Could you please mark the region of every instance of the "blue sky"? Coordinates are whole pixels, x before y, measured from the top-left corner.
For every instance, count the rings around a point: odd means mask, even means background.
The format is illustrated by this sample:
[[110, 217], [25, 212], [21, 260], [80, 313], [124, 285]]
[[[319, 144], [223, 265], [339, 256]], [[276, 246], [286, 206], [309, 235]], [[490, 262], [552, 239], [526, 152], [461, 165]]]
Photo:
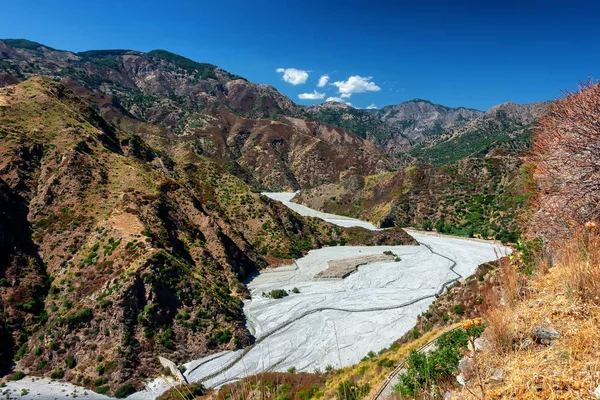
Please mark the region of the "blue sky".
[[[465, 106], [484, 110], [496, 104], [507, 101], [523, 103], [553, 99], [559, 95], [561, 89], [571, 88], [589, 76], [600, 77], [600, 1], [565, 0], [439, 1], [293, 1], [177, 1], [139, 0], [91, 2], [76, 0], [32, 1], [19, 0], [3, 2], [0, 38], [26, 38], [57, 48], [78, 51], [94, 49], [125, 48], [146, 51], [159, 48], [168, 50], [201, 62], [209, 62], [255, 82], [271, 84], [300, 104], [313, 104], [331, 97], [341, 97], [362, 109], [372, 104], [378, 107], [418, 98], [450, 106]], [[297, 97], [305, 92], [323, 99], [303, 101]], [[322, 87], [316, 86], [323, 75], [329, 75], [329, 81]]]

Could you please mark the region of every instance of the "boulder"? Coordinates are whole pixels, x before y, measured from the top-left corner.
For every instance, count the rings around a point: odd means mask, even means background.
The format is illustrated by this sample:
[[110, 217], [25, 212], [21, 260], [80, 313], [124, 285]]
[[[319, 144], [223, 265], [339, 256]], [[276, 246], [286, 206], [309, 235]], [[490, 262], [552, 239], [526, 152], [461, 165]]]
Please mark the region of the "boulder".
[[501, 382], [503, 379], [504, 370], [500, 368], [496, 368], [498, 369], [495, 369], [491, 377], [490, 378], [491, 381]]
[[535, 341], [541, 344], [548, 345], [552, 344], [560, 336], [560, 332], [554, 328], [550, 326], [537, 326], [534, 330], [532, 335]]

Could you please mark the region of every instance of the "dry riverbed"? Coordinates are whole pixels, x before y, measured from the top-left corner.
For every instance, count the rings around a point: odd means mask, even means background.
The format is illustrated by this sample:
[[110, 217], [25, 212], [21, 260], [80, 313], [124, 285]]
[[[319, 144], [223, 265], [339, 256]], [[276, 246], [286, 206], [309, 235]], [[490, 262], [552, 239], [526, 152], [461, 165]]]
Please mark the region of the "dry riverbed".
[[[245, 349], [217, 354], [187, 363], [185, 375], [189, 381], [203, 381], [206, 386], [214, 387], [254, 374], [266, 371], [285, 371], [292, 367], [299, 371], [324, 370], [328, 365], [337, 368], [356, 363], [370, 351], [377, 351], [388, 346], [414, 326], [417, 316], [426, 310], [440, 292], [449, 284], [472, 273], [478, 265], [509, 253], [508, 249], [493, 243], [451, 237], [437, 236], [411, 231], [410, 234], [422, 245], [418, 246], [350, 246], [328, 247], [312, 251], [290, 265], [263, 272], [247, 283], [253, 297], [244, 306], [248, 328], [256, 339], [255, 344]], [[373, 230], [377, 229], [367, 222], [320, 212], [291, 202], [294, 193], [264, 193], [271, 198], [281, 201], [300, 214], [317, 217], [342, 226], [360, 226]], [[159, 379], [148, 383], [148, 389], [131, 395], [129, 399], [153, 399], [169, 387]], [[345, 266], [357, 270], [343, 279], [317, 279], [330, 268], [331, 263]], [[56, 395], [56, 390], [40, 386], [36, 392], [43, 393], [48, 391], [49, 396], [36, 396], [32, 393], [28, 398], [64, 398]], [[261, 294], [283, 289], [290, 295], [280, 298], [269, 298]], [[21, 390], [20, 382], [11, 382], [8, 387], [15, 392]], [[47, 387], [58, 384], [48, 382]]]

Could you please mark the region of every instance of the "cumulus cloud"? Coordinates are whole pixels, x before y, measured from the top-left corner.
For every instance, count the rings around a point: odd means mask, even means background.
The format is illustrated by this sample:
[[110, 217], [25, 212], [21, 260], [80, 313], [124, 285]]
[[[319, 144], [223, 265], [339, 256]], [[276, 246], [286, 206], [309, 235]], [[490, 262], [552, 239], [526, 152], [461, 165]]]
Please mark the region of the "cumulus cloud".
[[376, 92], [382, 89], [371, 81], [373, 77], [363, 77], [356, 75], [352, 76], [345, 81], [337, 81], [332, 84], [337, 87], [342, 98], [350, 98], [352, 94], [356, 93], [371, 92]]
[[370, 110], [374, 109], [377, 109], [378, 107], [374, 104], [372, 104], [368, 106], [367, 105], [366, 109]]
[[325, 98], [325, 93], [320, 93], [315, 90], [314, 89], [313, 93], [303, 93], [298, 95], [298, 98], [304, 100], [320, 100]]
[[330, 78], [329, 75], [322, 75], [319, 80], [317, 86], [318, 87], [322, 87], [326, 86], [329, 81]]
[[282, 78], [284, 81], [294, 85], [304, 84], [309, 76], [308, 72], [303, 70], [299, 70], [295, 68], [277, 68], [276, 72], [284, 74]]

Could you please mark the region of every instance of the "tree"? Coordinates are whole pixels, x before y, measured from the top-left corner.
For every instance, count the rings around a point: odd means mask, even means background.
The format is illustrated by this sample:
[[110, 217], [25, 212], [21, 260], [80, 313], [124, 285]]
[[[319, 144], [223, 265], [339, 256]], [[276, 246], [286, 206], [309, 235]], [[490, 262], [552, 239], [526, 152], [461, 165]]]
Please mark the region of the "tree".
[[531, 218], [532, 233], [550, 239], [566, 237], [573, 229], [588, 223], [597, 223], [600, 216], [600, 85], [591, 80], [584, 83], [580, 83], [577, 90], [572, 92], [568, 91], [550, 107], [547, 114], [540, 119], [534, 132], [534, 142], [532, 154], [528, 161], [533, 165], [533, 177], [538, 189], [534, 201], [535, 214]]

